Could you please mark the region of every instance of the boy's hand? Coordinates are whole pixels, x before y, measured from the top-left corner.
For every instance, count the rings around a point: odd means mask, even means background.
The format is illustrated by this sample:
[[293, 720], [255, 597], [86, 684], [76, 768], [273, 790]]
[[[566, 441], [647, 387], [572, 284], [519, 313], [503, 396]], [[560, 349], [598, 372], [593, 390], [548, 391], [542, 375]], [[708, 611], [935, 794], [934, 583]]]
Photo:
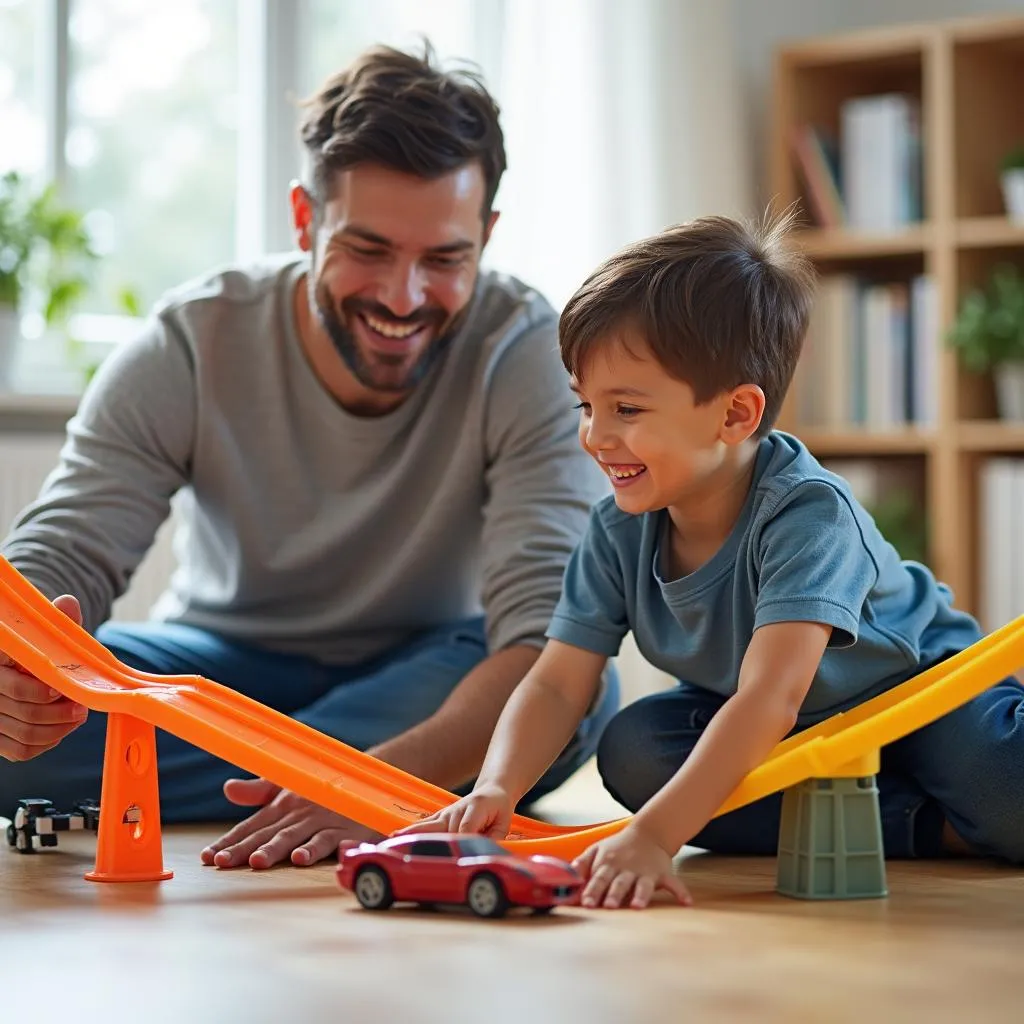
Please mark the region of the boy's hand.
[[457, 832], [482, 834], [495, 839], [503, 839], [507, 836], [514, 808], [514, 802], [504, 790], [497, 786], [485, 785], [431, 816], [395, 831], [394, 836], [422, 832]]
[[656, 889], [663, 888], [673, 893], [682, 905], [693, 905], [689, 892], [673, 871], [672, 857], [652, 839], [634, 825], [629, 825], [617, 834], [594, 844], [573, 861], [573, 866], [587, 881], [581, 897], [581, 906], [589, 908], [600, 906], [611, 909], [627, 904], [637, 910], [646, 907]]

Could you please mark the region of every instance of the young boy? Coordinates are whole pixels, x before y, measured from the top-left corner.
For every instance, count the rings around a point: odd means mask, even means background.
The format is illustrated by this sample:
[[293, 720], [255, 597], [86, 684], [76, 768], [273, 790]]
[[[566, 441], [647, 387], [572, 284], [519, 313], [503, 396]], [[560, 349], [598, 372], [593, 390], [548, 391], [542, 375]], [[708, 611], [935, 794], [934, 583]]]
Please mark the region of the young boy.
[[[646, 660], [680, 680], [679, 687], [629, 705], [610, 722], [599, 744], [598, 765], [607, 789], [636, 815], [621, 832], [588, 848], [575, 863], [587, 879], [583, 905], [644, 907], [658, 886], [689, 902], [671, 859], [685, 842], [726, 853], [776, 853], [781, 796], [711, 819], [731, 791], [787, 735], [890, 688], [980, 639], [978, 623], [953, 607], [950, 593], [923, 565], [901, 561], [840, 478], [824, 470], [797, 439], [772, 429], [801, 351], [814, 289], [810, 267], [784, 246], [785, 219], [755, 229], [724, 218], [707, 218], [672, 229], [624, 249], [599, 268], [572, 298], [560, 318], [560, 347], [580, 403], [580, 442], [610, 477], [615, 493], [594, 507], [587, 533], [569, 564], [545, 650], [501, 714], [474, 791], [408, 831], [440, 828], [505, 836], [515, 804], [566, 745], [594, 699], [602, 667], [631, 629]], [[944, 718], [885, 749], [879, 779], [885, 848], [889, 857], [936, 856], [955, 845], [1018, 862], [1024, 860], [1024, 688], [1010, 678]]]

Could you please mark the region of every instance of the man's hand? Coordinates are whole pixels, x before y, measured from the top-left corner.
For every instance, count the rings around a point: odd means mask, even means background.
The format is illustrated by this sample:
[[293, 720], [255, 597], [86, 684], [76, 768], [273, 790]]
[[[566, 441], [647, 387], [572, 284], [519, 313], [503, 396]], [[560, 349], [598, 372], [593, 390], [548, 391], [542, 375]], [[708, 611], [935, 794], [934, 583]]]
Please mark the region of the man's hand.
[[263, 779], [232, 779], [225, 782], [224, 791], [229, 800], [241, 806], [261, 806], [260, 810], [235, 826], [201, 853], [203, 863], [225, 868], [247, 864], [254, 869], [264, 869], [289, 859], [295, 866], [309, 866], [335, 853], [342, 840], [375, 841], [381, 838], [379, 834]]
[[[0, 756], [10, 761], [26, 761], [54, 747], [86, 720], [88, 712], [84, 706], [66, 698], [24, 670], [0, 652]], [[56, 607], [80, 626], [82, 621], [80, 606], [76, 598], [63, 594], [52, 602]]]
[[573, 861], [573, 866], [587, 881], [581, 896], [581, 906], [591, 908], [602, 906], [613, 910], [627, 903], [631, 908], [639, 909], [646, 907], [656, 889], [663, 888], [672, 893], [682, 905], [692, 905], [692, 900], [687, 889], [674, 873], [671, 855], [634, 825], [629, 825], [617, 834], [593, 844]]
[[495, 786], [485, 785], [431, 816], [398, 830], [393, 834], [398, 835], [422, 832], [455, 832], [483, 834], [495, 839], [503, 839], [507, 836], [515, 803], [504, 790]]

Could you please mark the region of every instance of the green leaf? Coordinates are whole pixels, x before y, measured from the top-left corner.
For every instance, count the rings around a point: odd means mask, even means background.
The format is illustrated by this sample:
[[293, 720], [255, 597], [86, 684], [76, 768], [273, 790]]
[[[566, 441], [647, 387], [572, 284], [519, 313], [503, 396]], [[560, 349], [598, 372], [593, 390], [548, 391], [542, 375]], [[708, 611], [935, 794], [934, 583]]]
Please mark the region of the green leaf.
[[962, 298], [956, 321], [947, 333], [947, 342], [957, 351], [964, 366], [974, 372], [982, 372], [1003, 362], [1024, 361], [1024, 279], [1019, 268], [1011, 264], [1001, 264], [992, 271], [985, 290], [974, 288]]

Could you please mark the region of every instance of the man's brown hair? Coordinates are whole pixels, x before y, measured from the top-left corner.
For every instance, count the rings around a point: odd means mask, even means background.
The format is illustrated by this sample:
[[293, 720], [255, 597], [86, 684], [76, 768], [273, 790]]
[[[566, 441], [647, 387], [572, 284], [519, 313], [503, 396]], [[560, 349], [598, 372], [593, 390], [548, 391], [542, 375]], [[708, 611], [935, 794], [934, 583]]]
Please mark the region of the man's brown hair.
[[498, 107], [476, 73], [467, 69], [441, 70], [428, 41], [421, 56], [380, 45], [363, 52], [350, 66], [332, 76], [303, 104], [307, 109], [299, 133], [309, 155], [311, 182], [316, 198], [324, 202], [329, 196], [333, 174], [361, 163], [373, 163], [430, 180], [477, 160], [481, 164], [486, 186], [484, 217], [490, 213], [506, 161]]
[[669, 229], [625, 247], [596, 269], [571, 298], [561, 314], [559, 332], [562, 359], [570, 373], [579, 379], [594, 351], [624, 329], [635, 329], [666, 372], [692, 387], [699, 404], [741, 384], [756, 384], [762, 388], [767, 402], [757, 436], [768, 434], [777, 418], [800, 354], [813, 301], [814, 273], [810, 263], [785, 243], [794, 216], [786, 214], [754, 224], [719, 216], [701, 218]]

